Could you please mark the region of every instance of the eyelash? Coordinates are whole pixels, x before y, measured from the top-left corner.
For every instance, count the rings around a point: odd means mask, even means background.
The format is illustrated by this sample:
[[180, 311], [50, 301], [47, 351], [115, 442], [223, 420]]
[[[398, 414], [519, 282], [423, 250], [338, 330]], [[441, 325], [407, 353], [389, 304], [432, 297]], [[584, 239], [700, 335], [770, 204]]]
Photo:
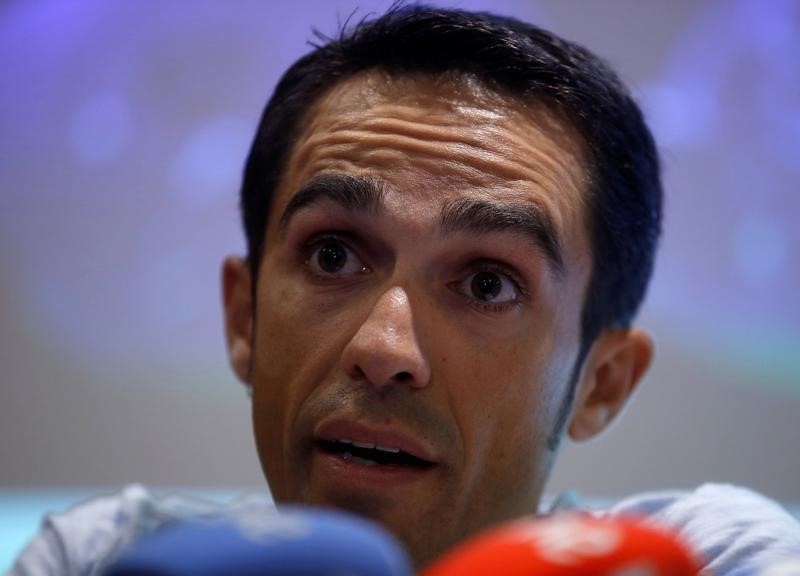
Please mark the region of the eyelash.
[[[515, 291], [519, 294], [519, 299], [511, 301], [497, 302], [480, 300], [476, 298], [472, 298], [457, 291], [458, 294], [464, 297], [471, 306], [482, 312], [503, 312], [519, 306], [523, 300], [529, 299], [529, 293], [524, 283], [514, 271], [508, 267], [498, 262], [485, 260], [479, 260], [471, 265], [468, 277], [483, 272], [490, 272], [506, 278], [513, 284]], [[457, 285], [461, 280], [452, 284]]]
[[[345, 234], [334, 232], [325, 232], [313, 236], [308, 240], [302, 243], [298, 248], [304, 271], [315, 280], [319, 282], [329, 282], [336, 281], [338, 277], [332, 274], [320, 274], [314, 271], [310, 263], [315, 251], [327, 242], [332, 241], [340, 242], [347, 250], [353, 253], [362, 260], [358, 255], [357, 251], [353, 249]], [[370, 268], [365, 265], [367, 272]]]
[[[481, 272], [490, 272], [501, 276], [510, 281], [519, 296], [517, 300], [498, 302], [487, 301], [468, 296], [459, 291], [454, 287], [454, 291], [465, 299], [469, 305], [482, 312], [504, 312], [520, 305], [523, 300], [529, 299], [529, 293], [525, 284], [514, 270], [498, 262], [489, 260], [477, 260], [469, 265], [469, 271], [466, 277], [470, 277]], [[317, 282], [332, 282], [338, 280], [337, 276], [328, 274], [319, 274], [312, 269], [310, 262], [316, 250], [329, 241], [335, 241], [339, 242], [358, 257], [358, 253], [352, 246], [347, 234], [335, 232], [324, 232], [313, 236], [308, 240], [302, 243], [298, 248], [304, 271]], [[451, 288], [464, 281], [465, 277], [450, 284]], [[365, 265], [367, 272], [370, 268]]]

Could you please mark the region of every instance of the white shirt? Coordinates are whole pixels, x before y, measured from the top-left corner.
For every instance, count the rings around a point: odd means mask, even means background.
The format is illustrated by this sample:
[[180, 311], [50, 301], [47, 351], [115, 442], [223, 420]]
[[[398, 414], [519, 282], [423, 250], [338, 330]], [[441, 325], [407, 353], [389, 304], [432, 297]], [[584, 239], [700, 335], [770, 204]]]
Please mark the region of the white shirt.
[[[695, 490], [647, 493], [627, 498], [608, 508], [590, 512], [598, 516], [638, 515], [655, 524], [675, 530], [706, 563], [703, 572], [717, 576], [731, 575], [749, 567], [763, 567], [790, 559], [800, 559], [800, 523], [778, 504], [748, 489], [720, 484], [706, 484]], [[209, 514], [236, 514], [237, 510], [252, 512], [260, 507], [268, 514], [273, 512], [274, 505], [267, 495], [247, 495], [225, 505], [180, 495], [156, 495], [139, 485], [131, 485], [118, 493], [91, 499], [65, 512], [46, 516], [41, 530], [22, 552], [7, 576], [95, 576], [124, 549], [137, 539], [169, 521]], [[568, 498], [559, 498], [546, 513], [554, 513], [581, 506]]]

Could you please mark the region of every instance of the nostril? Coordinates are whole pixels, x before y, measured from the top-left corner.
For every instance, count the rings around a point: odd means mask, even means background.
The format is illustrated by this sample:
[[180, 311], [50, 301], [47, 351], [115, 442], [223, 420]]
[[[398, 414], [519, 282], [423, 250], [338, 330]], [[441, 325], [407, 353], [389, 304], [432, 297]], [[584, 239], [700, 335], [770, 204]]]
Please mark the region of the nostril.
[[406, 382], [412, 379], [412, 375], [407, 371], [403, 371], [398, 373], [394, 376], [394, 379], [398, 382], [402, 382], [400, 383]]

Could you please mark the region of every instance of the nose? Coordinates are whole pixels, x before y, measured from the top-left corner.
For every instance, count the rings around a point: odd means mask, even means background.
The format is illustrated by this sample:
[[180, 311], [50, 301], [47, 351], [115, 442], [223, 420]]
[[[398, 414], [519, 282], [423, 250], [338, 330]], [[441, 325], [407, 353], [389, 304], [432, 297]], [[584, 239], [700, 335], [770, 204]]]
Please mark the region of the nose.
[[369, 315], [348, 343], [342, 353], [342, 362], [345, 372], [354, 380], [365, 380], [379, 388], [395, 384], [402, 384], [417, 388], [425, 387], [430, 382], [430, 365], [420, 346], [415, 330], [412, 310], [407, 293], [401, 287], [394, 287], [381, 295], [370, 311]]

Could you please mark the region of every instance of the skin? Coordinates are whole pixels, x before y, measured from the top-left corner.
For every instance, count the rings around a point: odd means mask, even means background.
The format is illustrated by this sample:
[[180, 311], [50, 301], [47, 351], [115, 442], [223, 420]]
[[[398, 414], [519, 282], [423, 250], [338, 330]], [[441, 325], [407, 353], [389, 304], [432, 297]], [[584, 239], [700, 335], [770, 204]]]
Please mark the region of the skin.
[[[625, 403], [651, 361], [652, 341], [638, 329], [606, 330], [595, 342], [578, 372], [574, 372], [580, 345], [580, 317], [592, 264], [584, 196], [586, 184], [582, 143], [569, 127], [542, 106], [523, 105], [465, 77], [389, 76], [371, 71], [340, 82], [312, 108], [273, 201], [253, 303], [250, 270], [242, 258], [229, 258], [222, 267], [228, 347], [234, 373], [253, 388], [253, 423], [259, 457], [275, 501], [335, 506], [363, 514], [385, 525], [402, 540], [419, 567], [458, 541], [494, 523], [535, 512], [556, 453], [548, 447], [573, 374], [579, 383], [566, 428], [574, 440], [588, 439], [604, 429]], [[326, 468], [314, 449], [315, 429], [331, 418], [399, 432], [424, 445], [435, 466], [410, 480], [379, 483]], [[548, 217], [564, 260], [561, 270], [520, 230], [444, 230], [441, 213], [456, 202], [473, 200], [529, 207]], [[381, 200], [365, 210], [350, 210], [325, 197], [283, 216], [293, 196], [321, 175], [366, 177], [381, 188]], [[330, 241], [343, 248], [347, 265], [332, 275], [320, 266], [320, 248]], [[491, 303], [476, 297], [471, 280], [486, 271], [502, 286]]]

